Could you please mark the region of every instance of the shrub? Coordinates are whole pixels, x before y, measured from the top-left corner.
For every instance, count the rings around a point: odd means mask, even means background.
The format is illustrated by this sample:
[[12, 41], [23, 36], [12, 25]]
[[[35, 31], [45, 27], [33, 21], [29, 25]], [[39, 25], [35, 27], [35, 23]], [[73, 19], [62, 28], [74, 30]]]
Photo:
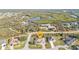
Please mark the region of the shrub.
[[27, 38], [27, 36], [21, 36], [23, 37], [19, 37], [20, 42], [21, 41], [25, 41]]
[[50, 49], [51, 47], [50, 43], [46, 43], [45, 46], [48, 50], [49, 47]]

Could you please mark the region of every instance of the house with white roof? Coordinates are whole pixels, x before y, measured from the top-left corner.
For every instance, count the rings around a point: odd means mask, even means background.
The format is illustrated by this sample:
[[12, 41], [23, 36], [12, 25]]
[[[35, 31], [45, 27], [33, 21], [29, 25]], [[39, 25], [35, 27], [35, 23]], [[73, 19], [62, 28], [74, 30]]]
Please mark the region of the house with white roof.
[[52, 25], [48, 24], [43, 24], [39, 25], [43, 28], [45, 28], [47, 31], [47, 29], [50, 30], [56, 30], [56, 27]]

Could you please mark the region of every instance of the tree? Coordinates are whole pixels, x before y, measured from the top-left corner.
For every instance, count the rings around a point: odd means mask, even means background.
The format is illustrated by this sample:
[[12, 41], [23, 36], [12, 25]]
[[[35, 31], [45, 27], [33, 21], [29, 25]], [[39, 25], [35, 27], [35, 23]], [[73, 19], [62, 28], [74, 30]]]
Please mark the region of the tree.
[[71, 48], [73, 50], [78, 50], [77, 46], [76, 45], [72, 45]]

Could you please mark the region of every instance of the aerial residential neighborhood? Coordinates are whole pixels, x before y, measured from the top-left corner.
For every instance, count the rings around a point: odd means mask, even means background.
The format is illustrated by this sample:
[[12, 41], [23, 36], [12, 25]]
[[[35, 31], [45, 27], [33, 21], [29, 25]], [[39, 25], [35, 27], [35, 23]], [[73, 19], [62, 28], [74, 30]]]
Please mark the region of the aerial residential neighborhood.
[[79, 10], [77, 9], [56, 9], [58, 10], [52, 9], [48, 9], [50, 10], [44, 9], [46, 10], [40, 9], [34, 10], [28, 9], [24, 10], [18, 9], [20, 10], [16, 9], [12, 10], [8, 9], [3, 9], [5, 10], [0, 10], [0, 50], [22, 50], [35, 49], [39, 49], [48, 50], [46, 49], [53, 50], [79, 50]]

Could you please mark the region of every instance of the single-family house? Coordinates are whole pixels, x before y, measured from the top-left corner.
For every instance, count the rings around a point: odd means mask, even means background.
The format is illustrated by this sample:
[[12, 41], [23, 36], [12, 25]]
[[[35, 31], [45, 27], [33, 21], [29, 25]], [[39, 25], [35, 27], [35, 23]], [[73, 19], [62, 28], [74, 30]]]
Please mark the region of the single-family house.
[[72, 44], [75, 40], [77, 38], [74, 36], [69, 36], [65, 38], [64, 43], [68, 45]]
[[20, 43], [19, 39], [16, 37], [12, 37], [10, 41], [10, 44], [16, 45]]
[[42, 24], [39, 26], [44, 27], [46, 28], [44, 29], [52, 30], [56, 30], [56, 27], [52, 25], [48, 24]]

